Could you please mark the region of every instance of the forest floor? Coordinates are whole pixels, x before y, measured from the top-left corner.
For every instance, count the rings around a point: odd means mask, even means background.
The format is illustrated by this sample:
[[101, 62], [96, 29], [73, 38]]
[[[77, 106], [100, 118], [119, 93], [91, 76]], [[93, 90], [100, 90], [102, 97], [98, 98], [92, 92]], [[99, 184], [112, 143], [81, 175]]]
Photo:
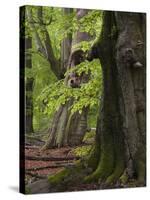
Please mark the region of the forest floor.
[[49, 149], [44, 151], [40, 151], [41, 146], [26, 146], [25, 149], [25, 164], [26, 174], [28, 178], [30, 177], [41, 178], [50, 174], [54, 174], [61, 170], [66, 166], [73, 165], [73, 163], [76, 159], [76, 156], [71, 153], [72, 149], [71, 147], [65, 147], [61, 148]]
[[[28, 145], [26, 146], [25, 147], [25, 170], [26, 180], [26, 184], [35, 182], [35, 181], [46, 178], [49, 175], [55, 174], [60, 171], [64, 169], [64, 167], [71, 166], [75, 164], [75, 161], [79, 159], [80, 157], [75, 155], [74, 152], [75, 147], [66, 147], [50, 149], [43, 151], [45, 152], [40, 151], [41, 146], [37, 146], [33, 145], [32, 146]], [[90, 183], [92, 184], [80, 184], [73, 186], [69, 187], [69, 191], [78, 191], [100, 189], [98, 184]]]
[[[41, 151], [41, 147], [43, 146], [43, 142], [39, 141], [26, 143], [25, 148], [25, 181], [26, 185], [33, 183], [39, 180], [46, 179], [48, 175], [53, 175], [59, 172], [65, 168], [65, 167], [74, 166], [77, 160], [84, 157], [84, 155], [87, 155], [90, 151], [92, 144], [94, 140], [92, 139], [88, 140], [87, 138], [86, 142], [79, 146], [73, 147], [68, 146], [66, 147], [49, 149], [44, 151]], [[131, 179], [131, 182], [123, 185], [121, 185], [118, 183], [110, 187], [106, 187], [101, 185], [98, 183], [92, 183], [88, 184], [78, 183], [78, 185], [71, 186], [66, 190], [69, 191], [81, 191], [92, 190], [103, 189], [120, 188], [135, 187], [134, 180], [132, 181]]]

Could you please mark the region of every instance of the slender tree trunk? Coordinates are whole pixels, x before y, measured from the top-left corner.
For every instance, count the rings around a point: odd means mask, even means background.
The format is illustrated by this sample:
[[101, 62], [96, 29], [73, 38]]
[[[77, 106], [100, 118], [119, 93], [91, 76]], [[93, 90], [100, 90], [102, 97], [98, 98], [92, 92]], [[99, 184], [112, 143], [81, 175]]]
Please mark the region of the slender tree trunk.
[[[72, 115], [69, 109], [73, 103], [73, 102], [72, 98], [70, 101], [66, 102], [66, 104], [62, 106], [61, 105], [59, 109], [55, 114], [52, 123], [52, 125], [49, 131], [49, 137], [46, 143], [43, 147], [42, 150], [53, 147], [60, 147], [66, 145], [70, 145], [72, 146], [81, 144], [87, 129], [87, 116], [88, 110], [84, 109], [82, 113], [77, 112]], [[75, 67], [75, 63], [79, 64], [79, 57], [83, 57], [84, 52], [78, 49], [74, 49], [73, 46], [74, 45], [83, 41], [90, 40], [90, 37], [88, 33], [78, 31], [75, 35], [71, 44], [70, 34], [68, 37], [63, 40], [62, 45], [62, 68], [68, 69], [67, 68]], [[86, 10], [78, 9], [76, 15], [78, 19], [86, 15], [88, 11]], [[65, 9], [65, 14], [66, 14], [70, 13], [68, 9]], [[83, 78], [86, 79], [86, 77]]]
[[[33, 80], [34, 82], [33, 78], [31, 78], [27, 77], [26, 80], [26, 110], [25, 121], [26, 125], [25, 126], [25, 130], [26, 134], [29, 134], [33, 132], [33, 95], [32, 97], [33, 93]], [[32, 69], [32, 57], [30, 52], [29, 51], [32, 47], [32, 38], [30, 37], [26, 38], [25, 39], [25, 65], [26, 69]]]
[[[38, 23], [41, 29], [42, 26], [42, 32], [43, 32], [45, 36], [44, 41], [41, 40], [40, 34], [39, 34], [36, 26], [35, 25], [36, 22], [34, 20], [32, 14], [32, 8], [29, 6], [27, 6], [26, 9], [26, 13], [28, 21], [29, 24], [31, 29], [33, 38], [38, 52], [49, 62], [50, 66], [51, 69], [58, 79], [62, 78], [62, 73], [59, 66], [60, 66], [60, 60], [56, 59], [55, 55], [54, 54], [51, 42], [51, 39], [46, 27], [43, 21], [43, 10], [41, 6], [38, 6], [37, 9], [37, 13]], [[52, 23], [52, 18], [50, 20]]]
[[129, 179], [133, 179], [137, 180], [137, 185], [145, 185], [145, 120], [145, 73], [146, 69], [145, 62], [145, 15], [138, 13], [112, 12], [105, 11], [104, 16], [103, 29], [101, 34], [101, 38], [97, 44], [92, 48], [96, 50], [97, 54], [101, 61], [103, 72], [103, 83], [104, 87], [103, 92], [103, 98], [101, 104], [97, 126], [96, 136], [97, 138], [95, 147], [89, 159], [89, 164], [93, 169], [93, 173], [84, 179], [87, 181], [94, 181], [98, 180], [107, 185], [117, 183], [117, 181], [125, 183]]
[[[69, 61], [69, 57], [71, 52], [72, 38], [72, 33], [70, 33], [67, 35], [68, 36], [64, 38], [61, 43], [61, 70], [64, 75], [67, 70], [68, 63]], [[73, 9], [69, 8], [63, 8], [62, 13], [63, 11], [63, 15], [67, 15], [66, 16], [71, 14], [73, 11]], [[66, 30], [67, 29], [70, 27], [66, 26]]]

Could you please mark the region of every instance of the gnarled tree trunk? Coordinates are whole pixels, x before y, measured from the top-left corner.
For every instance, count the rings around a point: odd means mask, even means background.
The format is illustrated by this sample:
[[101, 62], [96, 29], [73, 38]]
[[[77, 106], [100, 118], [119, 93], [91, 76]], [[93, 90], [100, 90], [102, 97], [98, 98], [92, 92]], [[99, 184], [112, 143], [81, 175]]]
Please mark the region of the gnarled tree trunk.
[[[68, 109], [72, 106], [73, 102], [73, 98], [69, 101], [65, 103], [67, 104], [60, 106], [59, 110], [55, 113], [49, 132], [49, 137], [46, 143], [43, 147], [42, 150], [53, 147], [60, 147], [66, 145], [74, 146], [82, 143], [82, 141], [87, 129], [87, 117], [88, 109], [84, 109], [81, 114], [78, 112], [71, 114], [70, 110]], [[84, 32], [80, 32], [80, 29], [75, 35], [72, 41], [72, 43], [70, 43], [70, 35], [66, 38], [63, 40], [62, 47], [62, 68], [71, 68], [76, 66], [78, 64], [84, 60], [84, 53], [83, 51], [73, 47], [75, 45], [83, 41], [86, 41], [91, 39], [90, 35], [88, 33]], [[76, 15], [78, 20], [83, 17], [88, 13], [88, 10], [79, 9], [76, 11]], [[68, 77], [67, 82], [68, 85], [70, 80], [70, 77]], [[66, 15], [68, 12], [68, 8], [65, 13]], [[83, 78], [86, 79], [86, 77]], [[65, 63], [65, 67], [64, 66]]]
[[[138, 13], [112, 12], [104, 12], [104, 17], [103, 28], [100, 41], [92, 49], [97, 52], [97, 57], [99, 57], [102, 65], [103, 73], [103, 83], [104, 87], [103, 94], [103, 99], [101, 103], [101, 107], [99, 113], [100, 116], [97, 123], [97, 141], [96, 139], [97, 144], [94, 150], [98, 155], [94, 166], [92, 162], [93, 158], [89, 158], [89, 163], [94, 169], [93, 173], [86, 178], [86, 181], [90, 181], [101, 180], [102, 183], [112, 184], [118, 181], [125, 182], [129, 179], [133, 179], [137, 180], [137, 184], [145, 185], [145, 121], [145, 73], [146, 69], [145, 62], [145, 15]], [[92, 156], [96, 156], [94, 152], [93, 152]]]

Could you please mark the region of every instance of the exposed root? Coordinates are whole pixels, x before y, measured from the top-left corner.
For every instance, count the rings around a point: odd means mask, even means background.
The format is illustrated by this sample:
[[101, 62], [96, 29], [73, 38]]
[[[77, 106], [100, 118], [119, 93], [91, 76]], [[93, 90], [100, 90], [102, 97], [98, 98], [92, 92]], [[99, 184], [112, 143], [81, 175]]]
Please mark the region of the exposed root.
[[40, 148], [40, 152], [43, 152], [47, 150], [48, 148], [49, 150], [49, 144], [48, 146], [47, 142]]
[[105, 184], [108, 185], [112, 185], [116, 183], [119, 179], [122, 174], [123, 174], [125, 167], [124, 161], [119, 155], [115, 163], [115, 167], [113, 173], [109, 176], [108, 177], [106, 180]]
[[100, 145], [99, 144], [95, 144], [95, 145], [91, 151], [90, 154], [87, 158], [86, 163], [87, 161], [87, 166], [92, 169], [93, 169], [93, 171], [97, 169], [95, 168], [97, 168], [100, 156]]
[[108, 185], [112, 185], [116, 183], [120, 177], [123, 171], [124, 170], [120, 168], [120, 170], [117, 166], [116, 168], [112, 174], [107, 178], [105, 184]]
[[146, 179], [145, 181], [146, 173], [146, 167], [145, 162], [146, 164], [146, 160], [144, 156], [145, 155], [139, 155], [139, 156], [136, 161], [135, 164], [136, 162], [136, 169], [137, 179], [137, 183], [142, 186], [146, 185]]
[[65, 169], [61, 171], [54, 175], [52, 175], [48, 176], [48, 180], [50, 184], [56, 185], [60, 183], [68, 176], [69, 176], [71, 171], [69, 169]]
[[102, 156], [97, 168], [96, 169], [92, 174], [84, 178], [84, 182], [86, 183], [97, 182], [99, 181], [100, 182], [109, 176], [112, 172], [114, 161], [114, 157], [111, 155], [102, 154]]
[[63, 191], [67, 190], [70, 186], [75, 185], [80, 182], [81, 183], [83, 179], [84, 176], [85, 178], [85, 173], [87, 173], [87, 170], [86, 170], [81, 162], [77, 162], [75, 166], [66, 168], [63, 170], [54, 175], [52, 175], [48, 176], [48, 181], [51, 187], [51, 189], [52, 191], [54, 187], [55, 189], [53, 190], [58, 191]]
[[122, 185], [128, 184], [127, 183], [129, 179], [129, 177], [126, 170], [125, 169], [123, 173], [120, 177], [119, 180], [121, 184]]

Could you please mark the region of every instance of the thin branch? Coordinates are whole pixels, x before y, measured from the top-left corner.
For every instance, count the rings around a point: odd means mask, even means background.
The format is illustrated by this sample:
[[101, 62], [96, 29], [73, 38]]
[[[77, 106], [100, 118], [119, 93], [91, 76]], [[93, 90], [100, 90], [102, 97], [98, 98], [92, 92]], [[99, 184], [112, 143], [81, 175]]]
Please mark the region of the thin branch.
[[[51, 68], [54, 73], [57, 77], [57, 78], [61, 78], [60, 77], [61, 72], [60, 74], [61, 67], [60, 69], [60, 64], [59, 60], [57, 60], [54, 54], [53, 49], [51, 42], [50, 36], [48, 32], [46, 27], [43, 24], [43, 16], [42, 7], [40, 7], [42, 6], [38, 7], [38, 15], [39, 23], [41, 24], [42, 28], [43, 31], [45, 35], [44, 42], [45, 49], [47, 56], [47, 58], [51, 66]], [[51, 19], [50, 21], [52, 21], [52, 16]]]
[[33, 22], [34, 22], [32, 16], [32, 12], [31, 8], [27, 8], [26, 11], [27, 18], [33, 33], [33, 35], [35, 42], [37, 50], [44, 55], [44, 56], [47, 60], [47, 56], [46, 51], [43, 45], [39, 35]]

